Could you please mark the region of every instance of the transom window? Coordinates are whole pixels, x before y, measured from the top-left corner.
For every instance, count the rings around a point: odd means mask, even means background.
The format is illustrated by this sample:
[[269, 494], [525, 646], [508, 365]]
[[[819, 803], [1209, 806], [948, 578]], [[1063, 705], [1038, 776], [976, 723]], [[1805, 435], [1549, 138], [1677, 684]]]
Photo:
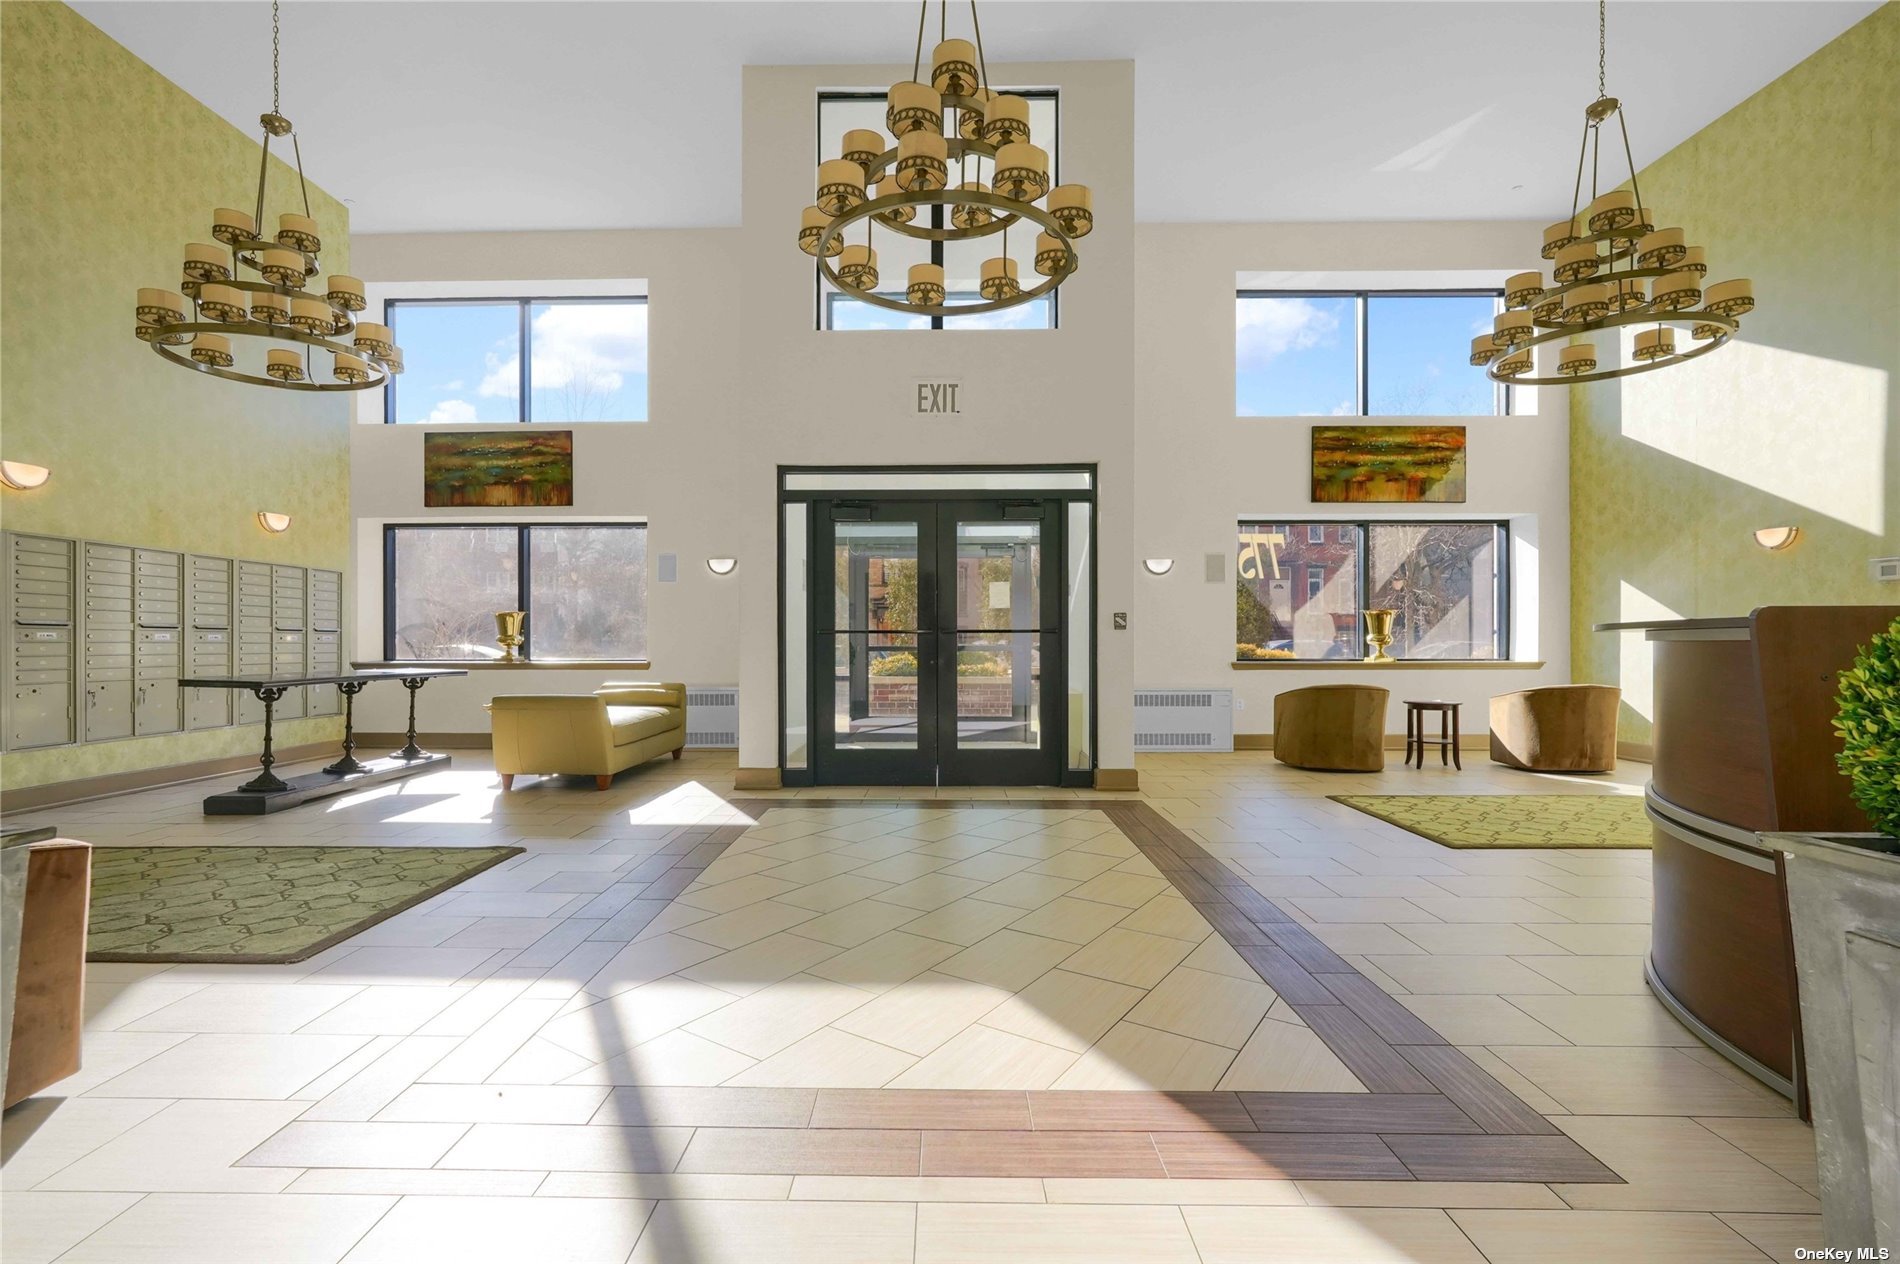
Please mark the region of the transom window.
[[1236, 661], [1353, 660], [1368, 657], [1362, 616], [1367, 609], [1395, 610], [1392, 657], [1405, 659], [1496, 660], [1508, 658], [1509, 533], [1505, 522], [1411, 521], [1328, 524], [1241, 521], [1237, 531]]
[[631, 422], [647, 420], [647, 300], [643, 297], [574, 298], [388, 299], [385, 318], [405, 350], [406, 371], [388, 385], [385, 419], [393, 423], [468, 424], [546, 422]]
[[523, 657], [538, 661], [644, 660], [647, 654], [646, 531], [644, 524], [559, 524], [523, 525], [388, 526], [385, 538], [385, 657], [390, 661], [471, 661], [500, 659], [495, 614], [509, 610], [527, 611]]
[[1446, 291], [1238, 291], [1236, 318], [1236, 413], [1241, 416], [1503, 416], [1510, 411], [1509, 387], [1494, 383], [1469, 364], [1470, 340], [1491, 330], [1494, 314], [1503, 310], [1501, 290]]
[[[1038, 228], [1026, 222], [1001, 233], [961, 242], [931, 242], [908, 237], [880, 227], [874, 235], [881, 296], [903, 301], [912, 264], [935, 263], [944, 268], [948, 305], [981, 303], [978, 282], [982, 260], [1002, 254], [1005, 242], [1025, 287], [1041, 279], [1033, 268]], [[915, 315], [883, 309], [837, 290], [814, 268], [819, 297], [819, 329], [831, 330], [958, 329], [1044, 329], [1057, 327], [1054, 294], [998, 312], [950, 318]], [[886, 93], [840, 91], [819, 94], [817, 144], [819, 161], [837, 157], [844, 133], [857, 128], [885, 131]], [[1052, 186], [1059, 182], [1058, 95], [1054, 90], [997, 88], [1024, 98], [1029, 105], [1032, 140], [1048, 152]], [[948, 226], [946, 206], [918, 209], [918, 223], [941, 229]], [[950, 170], [951, 185], [976, 179], [974, 158], [966, 171]], [[864, 242], [862, 221], [848, 229], [850, 243]]]

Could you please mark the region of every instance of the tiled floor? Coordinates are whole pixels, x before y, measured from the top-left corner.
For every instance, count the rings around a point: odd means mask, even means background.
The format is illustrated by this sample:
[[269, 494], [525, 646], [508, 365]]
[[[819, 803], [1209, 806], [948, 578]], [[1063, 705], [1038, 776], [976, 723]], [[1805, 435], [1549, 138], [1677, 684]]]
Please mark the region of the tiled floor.
[[1820, 1244], [1811, 1135], [1780, 1100], [1702, 1047], [1645, 993], [1647, 852], [1454, 852], [1326, 800], [1340, 792], [1632, 793], [1648, 770], [1631, 764], [1614, 781], [1537, 777], [1490, 766], [1361, 776], [1298, 773], [1257, 754], [1144, 758], [1141, 795], [1056, 791], [828, 791], [734, 796], [731, 758], [705, 753], [624, 774], [609, 792], [534, 781], [503, 797], [481, 754], [458, 754], [454, 771], [261, 820], [202, 819], [199, 787], [130, 795], [44, 815], [93, 843], [516, 843], [527, 853], [306, 962], [282, 966], [91, 966], [86, 1070], [5, 1116], [4, 1260], [29, 1261], [835, 1261], [1761, 1261]]

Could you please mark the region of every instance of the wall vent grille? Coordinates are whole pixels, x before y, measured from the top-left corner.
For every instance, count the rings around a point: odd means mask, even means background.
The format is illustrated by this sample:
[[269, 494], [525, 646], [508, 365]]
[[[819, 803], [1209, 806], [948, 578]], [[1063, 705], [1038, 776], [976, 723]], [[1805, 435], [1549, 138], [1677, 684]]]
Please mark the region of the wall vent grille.
[[1196, 751], [1231, 751], [1233, 747], [1233, 694], [1231, 689], [1182, 689], [1178, 690], [1144, 690], [1135, 692], [1136, 726], [1134, 749], [1139, 752]]

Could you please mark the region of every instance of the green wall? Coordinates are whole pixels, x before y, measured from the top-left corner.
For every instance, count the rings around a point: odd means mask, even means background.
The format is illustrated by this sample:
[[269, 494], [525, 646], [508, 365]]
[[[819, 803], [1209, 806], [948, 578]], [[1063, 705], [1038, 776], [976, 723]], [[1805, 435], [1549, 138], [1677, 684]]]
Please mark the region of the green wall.
[[[348, 399], [226, 382], [171, 366], [133, 336], [133, 306], [138, 286], [176, 287], [186, 242], [207, 241], [213, 208], [254, 202], [260, 133], [238, 131], [61, 3], [0, 3], [0, 455], [51, 467], [51, 483], [31, 493], [0, 492], [0, 523], [4, 528], [287, 563], [348, 569]], [[237, 754], [256, 748], [258, 729], [246, 728], [7, 754], [0, 782], [10, 788]], [[336, 200], [312, 186], [312, 209], [325, 239], [325, 270], [347, 271], [347, 213]], [[291, 745], [340, 734], [340, 720], [324, 718], [284, 724], [278, 740]], [[294, 207], [295, 174], [275, 163], [265, 222]], [[291, 531], [271, 537], [255, 521], [259, 508], [294, 514]]]
[[[1867, 559], [1900, 551], [1900, 215], [1900, 5], [1888, 4], [1639, 173], [1643, 199], [1708, 250], [1711, 280], [1750, 276], [1758, 305], [1730, 346], [1690, 364], [1615, 381], [1571, 388], [1573, 662], [1575, 679], [1623, 685], [1622, 740], [1650, 741], [1649, 648], [1638, 634], [1592, 633], [1592, 623], [1648, 617], [1735, 615], [1765, 604], [1900, 604], [1900, 586], [1870, 580]], [[1799, 526], [1798, 543], [1781, 553], [1762, 550], [1751, 538], [1756, 527]], [[1642, 122], [1640, 84], [1626, 84], [1637, 146]]]

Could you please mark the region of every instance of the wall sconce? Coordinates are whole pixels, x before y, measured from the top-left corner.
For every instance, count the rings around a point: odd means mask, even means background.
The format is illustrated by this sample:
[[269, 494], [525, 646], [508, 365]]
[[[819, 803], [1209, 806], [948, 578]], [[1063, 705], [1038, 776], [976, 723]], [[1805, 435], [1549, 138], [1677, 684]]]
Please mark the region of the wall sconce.
[[0, 461], [0, 483], [15, 490], [32, 490], [43, 486], [50, 478], [50, 470], [42, 466], [13, 461]]
[[1779, 551], [1790, 547], [1796, 540], [1799, 534], [1799, 528], [1791, 526], [1761, 528], [1753, 532], [1753, 537], [1758, 546], [1769, 551]]
[[293, 520], [291, 515], [266, 511], [258, 511], [256, 516], [263, 529], [272, 534], [278, 534], [287, 531], [291, 525]]
[[707, 567], [714, 575], [723, 576], [731, 574], [736, 568], [737, 559], [729, 557], [716, 557], [707, 559]]
[[1146, 570], [1152, 575], [1159, 576], [1169, 573], [1173, 567], [1175, 561], [1171, 558], [1149, 558], [1144, 560], [1143, 564]]

